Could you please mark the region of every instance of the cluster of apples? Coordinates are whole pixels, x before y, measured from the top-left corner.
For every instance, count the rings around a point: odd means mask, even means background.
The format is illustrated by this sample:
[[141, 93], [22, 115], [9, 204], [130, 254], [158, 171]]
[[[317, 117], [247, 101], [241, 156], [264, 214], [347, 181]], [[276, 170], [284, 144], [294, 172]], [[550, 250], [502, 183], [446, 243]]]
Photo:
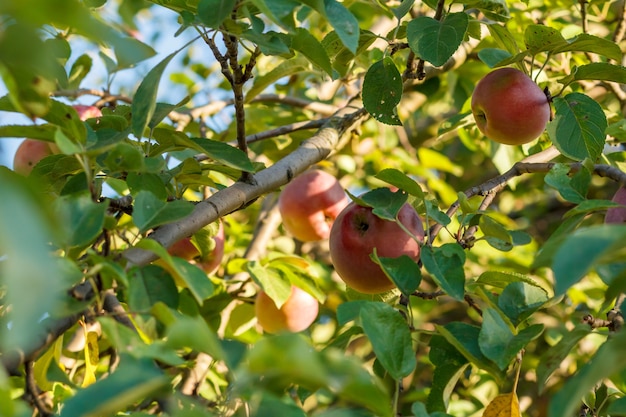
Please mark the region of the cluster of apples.
[[[338, 275], [349, 287], [362, 293], [375, 294], [393, 289], [395, 285], [369, 256], [376, 250], [379, 257], [396, 257], [406, 255], [417, 261], [420, 255], [420, 244], [395, 222], [381, 219], [373, 213], [372, 208], [350, 202], [338, 180], [330, 174], [318, 169], [311, 169], [298, 176], [281, 191], [278, 204], [285, 230], [295, 238], [304, 242], [316, 241], [328, 239], [331, 260]], [[317, 317], [319, 306], [314, 297], [293, 285], [292, 296], [278, 309], [262, 290], [257, 297], [256, 310], [259, 323], [267, 332], [290, 331], [300, 331], [309, 327]], [[411, 205], [405, 203], [398, 215], [398, 219], [409, 232], [420, 238], [424, 235], [422, 220]]]
[[[35, 139], [25, 138], [15, 152], [13, 164], [13, 170], [16, 172], [26, 176], [30, 174], [37, 163], [48, 156], [59, 153], [58, 147], [53, 143]], [[74, 105], [73, 107], [77, 112], [81, 120], [85, 121], [86, 119], [101, 117], [102, 113], [98, 107], [87, 105]]]

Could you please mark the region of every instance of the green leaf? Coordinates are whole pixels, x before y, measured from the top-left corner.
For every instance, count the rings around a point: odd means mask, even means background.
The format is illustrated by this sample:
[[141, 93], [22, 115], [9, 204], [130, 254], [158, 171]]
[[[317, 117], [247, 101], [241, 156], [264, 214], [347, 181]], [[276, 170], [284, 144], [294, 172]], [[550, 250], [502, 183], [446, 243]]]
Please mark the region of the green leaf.
[[393, 168], [386, 168], [379, 172], [375, 177], [405, 191], [409, 194], [423, 199], [424, 194], [419, 184], [414, 180], [401, 171]]
[[528, 276], [513, 272], [495, 271], [485, 271], [480, 275], [476, 281], [477, 284], [483, 285], [487, 285], [503, 289], [511, 283], [515, 282], [519, 282], [539, 288], [546, 292], [540, 285]]
[[466, 256], [461, 246], [455, 243], [448, 243], [438, 247], [434, 247], [427, 245], [423, 246], [421, 252], [421, 259], [426, 270], [431, 274], [433, 279], [441, 288], [445, 292], [450, 296], [458, 300], [463, 301], [465, 294], [465, 273], [463, 268]]
[[106, 214], [108, 206], [108, 201], [97, 203], [93, 201], [89, 195], [83, 194], [76, 196], [73, 195], [64, 197], [57, 201], [59, 216], [63, 219], [62, 223], [66, 229], [66, 236], [64, 240], [64, 245], [71, 247], [83, 247], [89, 244], [98, 236], [102, 233]]
[[248, 172], [254, 172], [254, 167], [248, 156], [241, 150], [226, 143], [203, 138], [190, 138], [192, 142], [196, 144], [208, 156], [214, 160], [233, 168]]
[[478, 52], [478, 56], [480, 60], [484, 62], [488, 67], [493, 68], [499, 66], [499, 63], [512, 57], [511, 53], [507, 51], [501, 49], [495, 48], [484, 48]]
[[149, 311], [156, 302], [161, 302], [171, 308], [178, 308], [179, 295], [178, 290], [173, 280], [166, 270], [156, 265], [148, 265], [144, 267], [138, 267], [132, 268], [129, 272], [128, 305], [132, 311], [141, 312]]
[[395, 221], [399, 212], [407, 200], [408, 196], [405, 192], [399, 190], [395, 192], [385, 187], [381, 187], [370, 191], [360, 196], [359, 201], [372, 208], [373, 213], [380, 218], [391, 221]]
[[415, 0], [402, 0], [401, 4], [397, 7], [391, 9], [392, 12], [397, 19], [400, 20], [411, 10], [415, 2]]
[[615, 334], [599, 347], [591, 359], [584, 364], [575, 375], [568, 378], [563, 386], [552, 395], [548, 409], [548, 417], [568, 417], [574, 414], [580, 407], [579, 401], [573, 401], [573, 399], [581, 399], [596, 386], [597, 383], [613, 375], [626, 369], [626, 355], [624, 355], [624, 346], [626, 343], [626, 332], [622, 331]]
[[217, 29], [231, 14], [236, 4], [236, 0], [199, 0], [197, 8], [198, 12], [198, 16], [203, 24], [210, 28]]
[[416, 367], [416, 360], [412, 345], [411, 333], [406, 322], [397, 310], [385, 303], [379, 302], [368, 302], [361, 307], [360, 316], [363, 329], [371, 343], [377, 358], [386, 370], [394, 379], [399, 380], [411, 374]]
[[374, 252], [371, 256], [372, 260], [379, 265], [383, 271], [394, 283], [400, 290], [404, 294], [408, 296], [418, 289], [421, 280], [421, 270], [418, 264], [407, 255], [403, 255], [397, 258], [379, 258], [376, 252], [376, 248], [374, 248]]
[[[562, 164], [556, 163], [544, 178], [545, 183], [559, 191], [559, 194], [568, 201], [575, 203], [584, 203], [586, 197], [588, 188], [591, 180], [591, 173], [584, 167], [572, 177], [569, 175], [571, 168], [566, 164]], [[575, 182], [574, 178], [578, 178]]]
[[439, 335], [436, 335], [431, 338], [429, 345], [429, 359], [435, 367], [433, 376], [432, 385], [428, 398], [428, 410], [446, 412], [449, 399], [457, 382], [466, 368], [469, 361], [458, 350], [443, 337]]
[[129, 406], [138, 401], [142, 400], [151, 394], [156, 392], [168, 384], [168, 380], [159, 368], [155, 365], [153, 361], [147, 358], [138, 359], [127, 355], [122, 355], [120, 366], [116, 368], [116, 371], [86, 388], [77, 392], [63, 403], [61, 417], [98, 417], [124, 411]]
[[626, 68], [622, 66], [602, 62], [598, 62], [575, 67], [573, 68], [571, 74], [559, 80], [559, 83], [565, 84], [569, 84], [574, 81], [589, 80], [611, 81], [624, 84], [626, 81]]
[[299, 27], [291, 39], [291, 48], [301, 53], [311, 62], [323, 70], [332, 77], [333, 72], [331, 63], [326, 51], [320, 42], [307, 30]]
[[289, 32], [294, 32], [296, 29], [294, 18], [294, 13], [297, 8], [301, 6], [300, 2], [292, 0], [274, 0], [270, 1], [262, 0], [252, 0], [252, 4], [258, 8], [261, 12], [278, 25]]
[[121, 142], [114, 145], [114, 146], [106, 155], [103, 161], [106, 168], [113, 172], [117, 172], [140, 171], [144, 169], [145, 160], [145, 156], [137, 145], [125, 142]]
[[292, 399], [283, 397], [279, 398], [269, 393], [266, 393], [261, 396], [258, 406], [255, 401], [251, 407], [252, 415], [259, 416], [303, 417], [308, 417], [302, 408], [295, 404]]
[[518, 325], [529, 317], [543, 305], [549, 299], [546, 291], [539, 287], [522, 282], [511, 282], [503, 291], [498, 298], [498, 306], [507, 316], [516, 327]]
[[282, 62], [268, 72], [255, 77], [253, 84], [249, 91], [246, 94], [245, 100], [248, 102], [261, 93], [274, 83], [282, 78], [307, 71], [310, 71], [310, 65], [305, 57], [297, 57]]
[[194, 208], [193, 204], [188, 201], [178, 200], [167, 202], [161, 200], [151, 192], [142, 190], [136, 196], [133, 208], [133, 221], [142, 233], [157, 226], [173, 222], [181, 219], [191, 214]]
[[[464, 3], [467, 8], [476, 8], [484, 13], [487, 18], [500, 22], [505, 22], [510, 19], [510, 14], [506, 0], [465, 0]], [[496, 26], [500, 28], [504, 28], [504, 25], [487, 25], [490, 26]]]
[[53, 142], [55, 134], [59, 130], [57, 126], [50, 124], [43, 124], [41, 125], [6, 125], [0, 126], [0, 137], [7, 137], [11, 138], [16, 137], [25, 137]]
[[129, 172], [126, 179], [131, 195], [136, 196], [141, 191], [147, 191], [153, 194], [158, 199], [162, 201], [166, 200], [168, 195], [166, 187], [161, 177], [156, 174]]
[[568, 355], [572, 353], [572, 349], [578, 344], [578, 342], [591, 333], [591, 328], [586, 324], [581, 324], [571, 330], [565, 331], [562, 337], [556, 345], [552, 346], [543, 353], [539, 359], [539, 363], [536, 369], [537, 382], [539, 391], [543, 391], [544, 387], [552, 373], [557, 370]]
[[266, 268], [257, 261], [251, 261], [246, 264], [246, 270], [255, 280], [279, 308], [287, 301], [291, 293], [291, 283], [272, 268]]
[[[63, 265], [51, 252], [50, 242], [56, 241], [57, 231], [54, 225], [60, 223], [59, 219], [52, 216], [48, 210], [48, 203], [42, 199], [41, 190], [32, 188], [27, 180], [4, 167], [0, 167], [0, 184], [2, 184], [2, 197], [0, 201], [0, 249], [3, 259], [0, 263], [0, 284], [4, 290], [3, 305], [11, 305], [11, 310], [6, 313], [0, 326], [0, 350], [6, 352], [12, 349], [28, 349], [34, 347], [48, 332], [45, 321], [41, 320], [42, 316], [59, 310], [65, 302], [67, 289], [76, 282], [68, 283], [64, 274]], [[4, 320], [11, 320], [10, 329]]]
[[75, 90], [79, 88], [81, 83], [87, 75], [91, 70], [93, 63], [92, 59], [88, 54], [83, 54], [76, 59], [72, 65], [69, 75], [68, 80], [69, 82], [68, 89]]
[[116, 70], [134, 67], [138, 63], [157, 54], [151, 47], [132, 37], [122, 36], [115, 36], [110, 39], [110, 42], [113, 47], [117, 61]]
[[131, 123], [133, 135], [138, 138], [143, 137], [144, 131], [152, 117], [156, 108], [157, 93], [160, 80], [167, 66], [170, 62], [181, 49], [169, 55], [153, 68], [150, 71], [144, 78], [133, 97], [131, 108], [132, 116]]
[[559, 46], [553, 50], [553, 53], [558, 53], [570, 51], [573, 52], [586, 52], [601, 55], [616, 61], [621, 61], [622, 57], [622, 53], [619, 45], [614, 42], [607, 39], [584, 33], [582, 33], [572, 39], [568, 39], [566, 45]]
[[529, 326], [515, 335], [511, 331], [509, 327], [496, 310], [492, 308], [486, 308], [483, 312], [483, 322], [478, 341], [481, 350], [486, 357], [494, 361], [501, 370], [505, 370], [518, 353], [522, 349], [532, 340], [537, 337], [543, 330], [543, 325], [539, 324]]
[[205, 320], [200, 316], [191, 317], [186, 315], [179, 314], [175, 314], [175, 320], [167, 325], [167, 328], [165, 333], [166, 345], [172, 348], [177, 349], [191, 348], [193, 350], [199, 352], [203, 352], [218, 360], [223, 359], [225, 356], [222, 347], [215, 331], [211, 329]]
[[439, 325], [435, 325], [438, 333], [442, 336], [463, 355], [466, 359], [477, 367], [489, 373], [497, 379], [501, 380], [503, 375], [499, 368], [489, 359], [483, 353], [479, 345], [479, 336], [482, 328], [470, 324], [459, 322], [452, 322], [443, 326]]
[[536, 54], [540, 52], [556, 50], [559, 47], [566, 46], [567, 42], [558, 30], [544, 25], [527, 25], [524, 35], [524, 40], [527, 48], [532, 55]]
[[604, 224], [578, 229], [564, 238], [554, 257], [552, 265], [555, 279], [555, 296], [562, 295], [572, 286], [585, 276], [591, 269], [601, 264], [604, 256], [621, 249], [626, 238], [626, 225]]
[[602, 108], [596, 101], [581, 93], [571, 93], [564, 97], [557, 97], [553, 100], [556, 111], [555, 119], [547, 125], [547, 131], [553, 143], [561, 153], [572, 159], [581, 161], [588, 158], [595, 162], [602, 152], [606, 137], [607, 120]]
[[397, 115], [396, 108], [401, 99], [402, 93], [402, 78], [391, 57], [385, 57], [384, 59], [375, 63], [368, 69], [363, 82], [363, 103], [365, 108], [374, 118], [380, 122], [391, 125], [402, 125]]
[[360, 32], [358, 22], [355, 16], [342, 4], [334, 0], [324, 0], [325, 16], [338, 35], [345, 47], [355, 55], [357, 54], [357, 49], [359, 45], [359, 40]]
[[479, 225], [481, 230], [485, 236], [497, 239], [507, 243], [512, 244], [512, 239], [507, 229], [501, 224], [488, 215], [485, 214], [480, 216], [479, 221]]
[[407, 27], [407, 37], [410, 48], [416, 55], [438, 67], [446, 63], [456, 51], [461, 44], [465, 36], [469, 23], [469, 18], [467, 14], [463, 12], [447, 14], [443, 20], [439, 21], [426, 16], [420, 16], [412, 20]]

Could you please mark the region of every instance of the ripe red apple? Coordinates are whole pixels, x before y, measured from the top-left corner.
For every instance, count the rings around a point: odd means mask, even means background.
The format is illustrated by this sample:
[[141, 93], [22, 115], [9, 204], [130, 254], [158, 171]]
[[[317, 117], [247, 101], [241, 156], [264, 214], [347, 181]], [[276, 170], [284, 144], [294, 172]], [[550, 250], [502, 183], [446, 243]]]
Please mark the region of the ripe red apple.
[[[384, 220], [375, 215], [370, 207], [364, 207], [352, 202], [342, 211], [335, 221], [332, 228], [329, 241], [331, 259], [336, 271], [341, 279], [350, 287], [362, 293], [371, 294], [379, 293], [393, 289], [395, 285], [385, 274], [378, 264], [374, 263], [370, 257], [375, 247], [379, 257], [395, 258], [405, 254], [418, 262], [420, 254], [420, 244], [408, 234], [396, 223], [388, 220]], [[405, 227], [421, 241], [424, 235], [424, 231], [421, 219], [417, 213], [411, 205], [405, 204], [399, 212], [398, 219]]]
[[84, 121], [90, 118], [96, 118], [102, 116], [102, 112], [98, 107], [87, 105], [73, 105], [72, 107], [76, 110], [78, 114], [80, 119]]
[[36, 164], [44, 158], [50, 155], [53, 153], [49, 142], [26, 138], [20, 145], [15, 152], [13, 164], [13, 170], [18, 173], [26, 176], [30, 174]]
[[496, 142], [509, 145], [518, 145], [530, 142], [542, 134], [550, 117], [550, 106], [547, 96], [537, 84], [522, 71], [512, 68], [500, 68], [491, 72], [479, 81], [475, 88], [471, 102], [471, 107], [478, 129], [487, 137]]
[[300, 241], [315, 241], [325, 239], [329, 237], [331, 226], [334, 220], [348, 203], [347, 196], [337, 179], [329, 173], [316, 169], [312, 169], [301, 174], [284, 187], [280, 195], [278, 204], [285, 230]]
[[315, 320], [319, 311], [319, 303], [313, 296], [296, 286], [292, 286], [290, 295], [282, 306], [278, 308], [272, 299], [262, 289], [257, 295], [255, 305], [255, 311], [258, 322], [265, 332], [269, 333], [290, 332], [299, 332], [308, 328]]
[[[615, 207], [613, 208], [609, 208], [606, 213], [604, 223], [626, 223], [626, 207]], [[626, 188], [620, 187], [616, 192], [612, 199], [613, 202], [626, 206]]]
[[168, 252], [170, 255], [179, 257], [189, 261], [199, 267], [208, 274], [214, 273], [221, 263], [224, 256], [225, 233], [223, 223], [219, 221], [219, 227], [217, 233], [211, 237], [214, 243], [214, 247], [207, 253], [203, 257], [201, 251], [192, 241], [191, 237], [184, 238], [176, 242], [169, 247]]

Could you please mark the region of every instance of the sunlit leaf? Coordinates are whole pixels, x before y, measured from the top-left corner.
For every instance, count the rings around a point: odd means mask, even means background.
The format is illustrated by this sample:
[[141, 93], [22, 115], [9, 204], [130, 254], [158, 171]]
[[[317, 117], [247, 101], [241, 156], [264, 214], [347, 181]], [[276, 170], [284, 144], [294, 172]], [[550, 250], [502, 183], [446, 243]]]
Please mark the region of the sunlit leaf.
[[136, 226], [142, 231], [146, 231], [157, 226], [175, 221], [185, 217], [191, 213], [194, 207], [192, 203], [182, 200], [177, 200], [169, 202], [161, 200], [149, 191], [142, 190], [136, 195], [135, 200], [133, 214], [133, 220]]

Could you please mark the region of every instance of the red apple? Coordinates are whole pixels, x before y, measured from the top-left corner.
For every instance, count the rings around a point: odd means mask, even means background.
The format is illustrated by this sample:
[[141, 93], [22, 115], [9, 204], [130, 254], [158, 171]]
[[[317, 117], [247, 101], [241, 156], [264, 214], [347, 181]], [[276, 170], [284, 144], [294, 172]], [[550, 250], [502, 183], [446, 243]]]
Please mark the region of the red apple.
[[14, 156], [13, 167], [14, 171], [23, 175], [29, 175], [32, 171], [35, 165], [44, 158], [50, 155], [53, 153], [49, 142], [26, 138], [17, 149]]
[[624, 207], [619, 207], [609, 208], [606, 213], [604, 223], [626, 223], [626, 204], [626, 188], [620, 187], [616, 192], [612, 199], [612, 201], [622, 205]]
[[[213, 240], [213, 247], [209, 250], [202, 250], [193, 242], [191, 237], [184, 238], [176, 242], [169, 247], [168, 252], [170, 255], [179, 257], [189, 261], [199, 267], [208, 274], [214, 273], [221, 263], [224, 256], [225, 234], [223, 224], [220, 220], [218, 230], [214, 235], [209, 238]], [[200, 239], [196, 239], [196, 242], [203, 241]]]
[[301, 174], [284, 187], [280, 195], [278, 204], [285, 230], [300, 241], [316, 241], [328, 238], [332, 223], [337, 216], [348, 203], [347, 196], [337, 179], [329, 173], [316, 169], [312, 169]]
[[90, 118], [96, 118], [102, 116], [102, 112], [98, 107], [87, 105], [73, 105], [72, 107], [76, 110], [78, 114], [80, 119], [84, 121]]
[[296, 286], [292, 286], [290, 295], [282, 306], [278, 308], [272, 299], [262, 290], [257, 294], [255, 305], [255, 311], [258, 322], [265, 332], [269, 333], [290, 332], [299, 332], [308, 328], [315, 320], [319, 311], [319, 303], [313, 296]]
[[487, 137], [496, 142], [509, 145], [518, 145], [530, 142], [542, 134], [550, 117], [550, 106], [547, 96], [537, 84], [523, 72], [513, 68], [500, 68], [491, 72], [479, 81], [475, 88], [471, 102], [471, 107], [478, 129]]
[[[420, 243], [411, 237], [395, 222], [381, 219], [373, 213], [372, 208], [358, 205], [352, 202], [342, 211], [335, 221], [332, 228], [329, 241], [331, 260], [339, 277], [350, 287], [362, 293], [375, 294], [394, 289], [394, 284], [385, 274], [378, 264], [374, 263], [370, 257], [375, 247], [379, 257], [395, 258], [405, 254], [418, 262], [420, 254]], [[414, 235], [421, 241], [424, 235], [424, 231], [421, 219], [417, 213], [411, 205], [405, 204], [398, 213], [398, 220]]]

